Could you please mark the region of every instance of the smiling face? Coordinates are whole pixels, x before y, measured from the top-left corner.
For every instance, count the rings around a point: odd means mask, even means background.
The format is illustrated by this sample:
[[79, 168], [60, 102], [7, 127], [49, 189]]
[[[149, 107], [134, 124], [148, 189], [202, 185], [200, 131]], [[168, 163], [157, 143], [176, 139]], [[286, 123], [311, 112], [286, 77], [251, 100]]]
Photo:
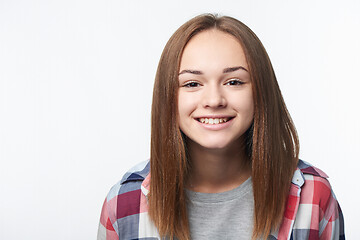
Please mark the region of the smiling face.
[[225, 149], [235, 144], [237, 145], [242, 143], [242, 137], [253, 121], [254, 107], [251, 82], [247, 63], [243, 49], [237, 39], [231, 35], [217, 30], [207, 30], [194, 36], [188, 43], [184, 49], [180, 65], [179, 78], [178, 107], [180, 129], [191, 140], [190, 144], [197, 144], [208, 149]]

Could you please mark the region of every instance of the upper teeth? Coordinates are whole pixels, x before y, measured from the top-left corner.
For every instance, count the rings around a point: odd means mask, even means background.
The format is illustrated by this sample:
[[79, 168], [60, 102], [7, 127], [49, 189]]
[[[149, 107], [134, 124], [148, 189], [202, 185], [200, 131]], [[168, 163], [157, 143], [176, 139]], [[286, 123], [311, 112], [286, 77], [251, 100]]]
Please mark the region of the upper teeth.
[[228, 118], [201, 118], [199, 119], [201, 123], [212, 124], [217, 124], [225, 122], [229, 121], [228, 120]]

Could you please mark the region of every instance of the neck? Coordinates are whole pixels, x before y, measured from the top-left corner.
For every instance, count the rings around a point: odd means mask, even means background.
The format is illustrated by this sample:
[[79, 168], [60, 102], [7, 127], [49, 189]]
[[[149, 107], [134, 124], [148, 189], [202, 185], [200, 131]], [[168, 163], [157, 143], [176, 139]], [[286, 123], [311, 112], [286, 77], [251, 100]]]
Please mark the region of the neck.
[[212, 193], [228, 191], [237, 187], [251, 176], [251, 163], [246, 153], [244, 144], [239, 145], [239, 143], [235, 144], [224, 149], [207, 149], [188, 139], [188, 147], [191, 165], [187, 186], [190, 190], [198, 192]]

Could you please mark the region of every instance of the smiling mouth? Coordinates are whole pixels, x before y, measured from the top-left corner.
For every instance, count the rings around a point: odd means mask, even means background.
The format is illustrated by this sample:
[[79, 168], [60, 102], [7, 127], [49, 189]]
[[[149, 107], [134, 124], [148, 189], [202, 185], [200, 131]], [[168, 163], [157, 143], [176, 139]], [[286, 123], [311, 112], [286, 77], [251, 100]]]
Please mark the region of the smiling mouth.
[[225, 123], [234, 118], [235, 117], [227, 117], [225, 118], [197, 118], [196, 120], [202, 123], [207, 124], [220, 124]]

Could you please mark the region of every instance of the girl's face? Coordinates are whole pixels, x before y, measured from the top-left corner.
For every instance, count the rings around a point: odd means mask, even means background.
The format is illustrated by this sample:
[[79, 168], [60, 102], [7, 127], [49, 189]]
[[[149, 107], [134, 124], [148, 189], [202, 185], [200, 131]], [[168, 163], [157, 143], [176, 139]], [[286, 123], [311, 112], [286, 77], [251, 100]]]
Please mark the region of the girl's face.
[[180, 130], [194, 142], [205, 148], [212, 149], [224, 149], [234, 144], [241, 144], [241, 137], [250, 126], [253, 120], [254, 110], [254, 105], [252, 91], [252, 85], [244, 52], [237, 39], [229, 34], [216, 30], [207, 30], [196, 35], [189, 41], [184, 50], [180, 65], [179, 78], [178, 107]]

